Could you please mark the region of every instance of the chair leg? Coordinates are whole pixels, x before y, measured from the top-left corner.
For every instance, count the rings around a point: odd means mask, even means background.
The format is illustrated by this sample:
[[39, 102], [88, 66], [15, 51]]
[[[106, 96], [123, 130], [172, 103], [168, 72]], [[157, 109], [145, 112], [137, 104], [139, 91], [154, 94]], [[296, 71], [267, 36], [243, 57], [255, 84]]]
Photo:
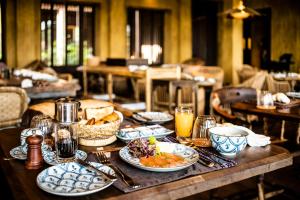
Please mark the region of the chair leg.
[[300, 123], [299, 123], [297, 132], [297, 136], [296, 141], [298, 145], [300, 142]]
[[286, 139], [284, 139], [285, 127], [285, 120], [282, 120], [281, 130], [280, 139], [282, 141]]
[[264, 188], [264, 184], [263, 182], [264, 178], [264, 174], [261, 174], [258, 179], [258, 185], [257, 183], [258, 191], [258, 200], [263, 200], [265, 199]]
[[266, 116], [265, 118], [264, 116], [263, 121], [264, 122], [263, 127], [264, 135], [268, 135], [268, 124]]

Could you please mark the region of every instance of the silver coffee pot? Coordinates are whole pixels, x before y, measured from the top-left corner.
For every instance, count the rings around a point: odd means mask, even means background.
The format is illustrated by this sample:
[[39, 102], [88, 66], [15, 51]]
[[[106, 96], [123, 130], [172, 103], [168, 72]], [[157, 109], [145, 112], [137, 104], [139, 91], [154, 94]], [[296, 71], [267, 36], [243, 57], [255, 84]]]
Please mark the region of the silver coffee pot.
[[72, 98], [66, 97], [68, 98], [61, 98], [55, 101], [55, 118], [58, 122], [63, 123], [70, 123], [77, 122], [78, 120], [78, 112], [80, 108], [80, 102]]

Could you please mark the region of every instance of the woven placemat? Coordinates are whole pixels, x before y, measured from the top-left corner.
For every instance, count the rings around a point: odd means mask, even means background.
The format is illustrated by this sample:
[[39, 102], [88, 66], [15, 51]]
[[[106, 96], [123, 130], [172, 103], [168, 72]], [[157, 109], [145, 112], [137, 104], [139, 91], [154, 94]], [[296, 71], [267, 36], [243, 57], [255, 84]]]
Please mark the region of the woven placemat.
[[[204, 156], [208, 159], [210, 159], [216, 162], [215, 167], [208, 167], [203, 165], [199, 163], [196, 163], [188, 168], [173, 172], [151, 172], [136, 168], [125, 162], [120, 158], [118, 152], [111, 153], [111, 159], [112, 164], [120, 168], [123, 172], [129, 176], [136, 182], [143, 186], [135, 189], [129, 187], [122, 181], [120, 177], [118, 179], [114, 184], [115, 187], [122, 191], [126, 193], [151, 187], [178, 180], [191, 176], [198, 175], [218, 170], [235, 166], [237, 163], [233, 160], [225, 158], [222, 159], [222, 156], [215, 154], [212, 149], [208, 149], [200, 148], [198, 152], [200, 156]], [[88, 159], [90, 161], [97, 161], [93, 154], [89, 154]]]

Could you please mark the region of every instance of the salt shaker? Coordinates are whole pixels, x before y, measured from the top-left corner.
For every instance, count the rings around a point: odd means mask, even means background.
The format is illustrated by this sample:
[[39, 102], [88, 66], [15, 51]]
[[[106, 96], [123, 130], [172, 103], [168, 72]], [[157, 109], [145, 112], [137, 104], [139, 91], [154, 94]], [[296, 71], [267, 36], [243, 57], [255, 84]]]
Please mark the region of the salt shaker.
[[40, 135], [38, 135], [34, 134], [26, 138], [26, 143], [28, 144], [27, 159], [25, 163], [25, 168], [28, 169], [38, 169], [42, 167], [43, 165], [43, 159], [41, 147], [43, 139], [44, 138]]

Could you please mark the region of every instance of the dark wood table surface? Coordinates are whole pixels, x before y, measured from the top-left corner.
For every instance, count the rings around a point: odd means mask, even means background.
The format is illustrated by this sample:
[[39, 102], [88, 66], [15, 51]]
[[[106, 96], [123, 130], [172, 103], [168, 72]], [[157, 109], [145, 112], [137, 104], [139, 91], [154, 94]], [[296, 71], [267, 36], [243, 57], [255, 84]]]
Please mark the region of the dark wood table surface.
[[277, 107], [276, 109], [260, 109], [256, 107], [256, 102], [236, 102], [238, 103], [233, 103], [231, 106], [232, 111], [242, 112], [242, 113], [258, 115], [264, 117], [275, 117], [278, 119], [290, 121], [294, 121], [299, 122], [300, 120], [300, 105], [288, 108], [281, 108]]
[[[184, 197], [216, 188], [269, 172], [292, 165], [292, 157], [288, 151], [280, 146], [270, 145], [265, 147], [248, 147], [236, 158], [238, 165], [234, 167], [186, 178], [172, 182], [125, 194], [112, 186], [102, 191], [89, 195], [76, 198], [72, 196], [72, 199], [154, 199], [175, 199]], [[4, 160], [3, 157], [10, 157], [9, 152], [11, 149], [19, 145], [19, 139], [22, 128], [13, 128], [0, 131], [0, 159], [1, 167], [0, 169], [3, 173], [5, 178], [6, 184], [10, 190], [11, 195], [16, 199], [41, 199], [45, 200], [58, 199], [67, 199], [64, 197], [56, 196], [45, 192], [36, 186], [36, 178], [39, 173], [48, 166], [45, 163], [43, 168], [38, 170], [27, 170], [24, 166], [24, 161], [16, 160]], [[124, 145], [122, 142], [118, 142], [112, 145], [117, 146]], [[89, 151], [94, 150], [91, 148], [85, 148], [84, 150]]]

